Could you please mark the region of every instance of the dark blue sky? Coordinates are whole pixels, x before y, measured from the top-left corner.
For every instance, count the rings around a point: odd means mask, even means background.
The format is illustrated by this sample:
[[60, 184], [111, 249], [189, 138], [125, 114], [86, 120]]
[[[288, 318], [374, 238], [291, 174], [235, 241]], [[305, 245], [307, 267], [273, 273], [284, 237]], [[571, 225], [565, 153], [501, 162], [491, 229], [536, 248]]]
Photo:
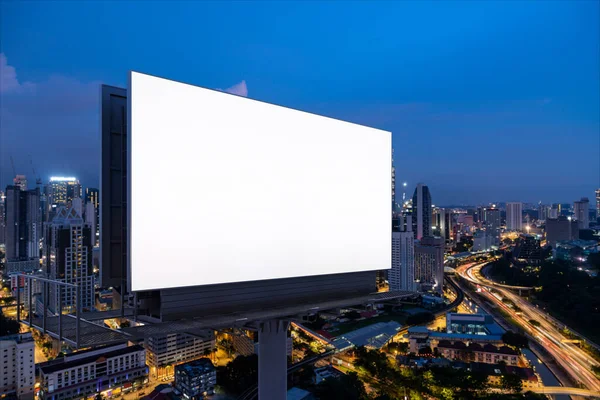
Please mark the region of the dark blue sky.
[[582, 196], [592, 197], [594, 188], [600, 187], [600, 9], [597, 1], [570, 1], [362, 2], [169, 3], [153, 2], [2, 2], [0, 26], [0, 101], [0, 185], [5, 186], [13, 176], [9, 156], [13, 156], [17, 172], [32, 176], [29, 155], [45, 181], [52, 174], [79, 176], [85, 186], [98, 185], [99, 153], [99, 83], [124, 86], [130, 69], [213, 88], [228, 88], [244, 81], [249, 97], [393, 131], [398, 180], [409, 182], [410, 193], [419, 180], [429, 185], [435, 204], [477, 203], [506, 200], [570, 202]]

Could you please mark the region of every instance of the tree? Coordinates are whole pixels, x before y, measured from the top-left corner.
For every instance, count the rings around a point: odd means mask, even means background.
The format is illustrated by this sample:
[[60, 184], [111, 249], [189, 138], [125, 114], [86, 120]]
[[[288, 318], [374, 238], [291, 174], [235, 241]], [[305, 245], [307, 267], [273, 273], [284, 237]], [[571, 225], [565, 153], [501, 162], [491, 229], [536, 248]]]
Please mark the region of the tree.
[[519, 348], [524, 348], [528, 347], [528, 341], [527, 337], [519, 333], [508, 331], [502, 335], [502, 339], [505, 344]]
[[521, 378], [515, 374], [505, 374], [501, 376], [500, 384], [501, 388], [510, 392], [516, 393], [520, 393], [523, 389]]
[[239, 356], [225, 366], [217, 368], [217, 380], [220, 386], [222, 386], [230, 393], [239, 395], [240, 394], [252, 386], [258, 383], [258, 355], [252, 355], [250, 356]]
[[539, 327], [541, 326], [540, 322], [536, 320], [531, 319], [530, 318], [529, 323], [534, 326]]
[[357, 374], [351, 371], [349, 374], [341, 376], [335, 379], [331, 378], [325, 380], [316, 387], [315, 393], [318, 399], [327, 400], [367, 400], [368, 398], [364, 384], [359, 379]]
[[600, 378], [600, 365], [592, 365], [591, 368], [592, 372], [598, 377]]

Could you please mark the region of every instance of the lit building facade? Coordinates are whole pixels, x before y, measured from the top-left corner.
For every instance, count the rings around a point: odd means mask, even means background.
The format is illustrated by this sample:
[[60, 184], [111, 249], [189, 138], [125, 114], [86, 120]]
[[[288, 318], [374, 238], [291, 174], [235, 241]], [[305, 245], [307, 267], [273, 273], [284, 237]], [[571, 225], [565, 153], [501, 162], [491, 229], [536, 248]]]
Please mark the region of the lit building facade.
[[432, 202], [430, 193], [428, 187], [422, 183], [418, 183], [412, 198], [412, 206], [413, 232], [416, 239], [419, 240], [423, 237], [432, 235]]
[[443, 281], [444, 271], [443, 267], [444, 259], [444, 249], [445, 245], [444, 238], [427, 236], [422, 238], [419, 242], [415, 244], [415, 281], [418, 282], [421, 291], [425, 291], [432, 289], [440, 293], [443, 291]]
[[77, 178], [73, 177], [51, 177], [48, 187], [49, 204], [51, 208], [56, 209], [61, 206], [70, 207], [73, 199], [82, 197], [82, 188]]
[[560, 216], [557, 218], [548, 218], [546, 221], [546, 242], [554, 248], [559, 241], [567, 241], [574, 240], [579, 238], [579, 225], [577, 221], [573, 220], [569, 217]]
[[34, 398], [35, 371], [34, 348], [35, 344], [31, 333], [24, 333], [5, 336], [0, 337], [0, 368], [2, 368], [0, 375], [0, 398], [3, 395], [12, 395], [21, 400], [30, 400]]
[[516, 231], [522, 231], [522, 202], [508, 202], [506, 205], [506, 226], [507, 230]]
[[158, 336], [152, 336], [145, 340], [145, 345], [147, 357], [147, 362], [150, 369], [150, 373], [152, 377], [160, 377], [172, 375], [173, 371], [172, 366], [200, 358], [205, 356], [215, 348], [215, 337], [213, 331], [206, 331], [201, 334], [195, 335], [176, 333]]
[[[63, 282], [77, 285], [80, 289], [80, 302], [83, 310], [91, 310], [94, 305], [94, 283], [92, 257], [93, 244], [91, 227], [85, 223], [79, 214], [72, 208], [61, 207], [57, 210], [56, 215], [48, 227], [46, 249], [46, 265], [50, 278]], [[59, 286], [55, 285], [54, 290], [50, 290], [50, 308], [57, 311], [62, 303], [63, 309], [72, 310], [76, 309], [76, 290], [71, 287], [61, 287], [62, 298], [58, 297]]]
[[579, 229], [589, 229], [589, 199], [585, 197], [578, 201], [574, 201], [574, 212], [573, 219], [577, 220]]
[[[6, 259], [8, 264], [12, 262], [35, 261], [30, 265], [35, 265], [39, 259], [40, 251], [40, 243], [42, 226], [39, 189], [29, 190], [22, 191], [20, 186], [7, 186], [6, 190], [5, 207]], [[15, 270], [10, 265], [7, 265], [10, 270]]]
[[214, 394], [215, 386], [217, 382], [217, 376], [215, 367], [209, 359], [202, 358], [197, 360], [175, 366], [175, 389], [182, 393], [184, 399], [197, 400], [205, 399], [205, 396]]
[[[393, 230], [392, 235], [392, 267], [388, 272], [389, 288], [390, 291], [416, 291], [415, 277], [414, 235], [412, 231], [412, 217], [407, 215], [405, 224], [403, 220], [400, 222], [397, 230]], [[399, 219], [404, 220], [404, 216]]]
[[108, 395], [110, 391], [122, 390], [124, 386], [140, 385], [147, 376], [148, 370], [146, 364], [144, 347], [137, 345], [129, 346], [123, 344], [108, 346], [103, 346], [85, 351], [73, 353], [45, 366], [40, 367], [41, 389], [40, 398], [46, 400], [63, 400], [84, 398], [98, 394]]

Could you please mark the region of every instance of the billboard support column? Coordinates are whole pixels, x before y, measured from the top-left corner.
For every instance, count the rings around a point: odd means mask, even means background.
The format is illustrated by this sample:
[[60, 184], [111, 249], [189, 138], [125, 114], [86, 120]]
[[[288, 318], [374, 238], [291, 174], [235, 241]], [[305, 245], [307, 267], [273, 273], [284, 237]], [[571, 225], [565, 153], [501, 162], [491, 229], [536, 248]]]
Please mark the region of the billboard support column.
[[259, 349], [258, 350], [258, 396], [259, 400], [285, 400], [287, 396], [287, 332], [290, 321], [284, 320], [269, 320], [261, 323], [258, 332]]

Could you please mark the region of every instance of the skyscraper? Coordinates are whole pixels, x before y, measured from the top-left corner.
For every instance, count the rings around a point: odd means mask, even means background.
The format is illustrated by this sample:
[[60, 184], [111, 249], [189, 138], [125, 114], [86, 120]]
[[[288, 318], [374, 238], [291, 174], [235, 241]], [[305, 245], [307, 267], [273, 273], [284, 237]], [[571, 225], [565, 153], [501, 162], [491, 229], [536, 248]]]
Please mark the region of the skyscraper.
[[81, 198], [82, 189], [80, 184], [76, 177], [51, 177], [48, 189], [49, 201], [51, 208], [56, 209], [61, 206], [70, 207], [73, 199], [76, 198]]
[[522, 202], [508, 202], [506, 205], [506, 229], [514, 231], [520, 231], [522, 228]]
[[439, 208], [439, 221], [440, 235], [444, 238], [446, 242], [450, 241], [452, 239], [453, 227], [453, 214], [451, 209]]
[[84, 214], [85, 223], [91, 227], [92, 237], [92, 242], [93, 246], [99, 246], [99, 235], [97, 235], [97, 213], [93, 203], [87, 202], [85, 205], [85, 216]]
[[0, 190], [0, 250], [5, 251], [6, 226], [5, 221], [6, 221], [5, 210], [5, 201], [6, 197], [3, 191]]
[[389, 285], [390, 291], [412, 291], [416, 290], [415, 283], [415, 269], [414, 246], [414, 235], [412, 231], [412, 225], [411, 216], [406, 216], [406, 223], [404, 223], [404, 217], [401, 215], [398, 227], [392, 233], [392, 267], [389, 271]]
[[85, 193], [86, 191], [85, 202], [87, 203], [89, 202], [93, 204], [96, 209], [98, 209], [99, 205], [99, 190], [95, 188], [86, 188]]
[[14, 186], [20, 187], [21, 191], [26, 191], [27, 189], [27, 180], [25, 175], [16, 175], [16, 176], [13, 180]]
[[394, 151], [392, 148], [392, 159], [391, 174], [392, 180], [391, 184], [392, 196], [391, 202], [392, 200], [392, 213], [393, 215], [396, 211], [397, 207], [396, 206], [396, 193], [395, 174], [394, 159], [393, 157]]
[[538, 220], [541, 221], [545, 221], [548, 217], [548, 215], [549, 209], [547, 205], [544, 205], [540, 202], [538, 206]]
[[600, 188], [595, 191], [596, 203], [596, 217], [597, 219], [600, 218]]
[[[35, 261], [25, 269], [35, 269], [36, 263], [39, 259], [39, 243], [42, 228], [39, 189], [27, 190], [23, 191], [20, 186], [7, 186], [6, 191], [5, 207], [6, 219], [6, 259], [8, 264], [9, 270], [16, 270], [10, 266], [11, 262]], [[21, 270], [20, 266], [17, 270]]]
[[583, 197], [580, 201], [574, 201], [574, 219], [577, 220], [579, 229], [589, 229], [589, 200], [587, 197]]
[[[82, 309], [92, 309], [94, 302], [94, 294], [92, 254], [93, 245], [91, 228], [74, 209], [62, 206], [57, 210], [56, 215], [48, 227], [46, 256], [47, 264], [47, 271], [51, 279], [76, 285], [80, 287]], [[56, 312], [59, 308], [59, 304], [62, 304], [63, 309], [74, 310], [76, 306], [76, 291], [70, 287], [63, 287], [62, 292], [62, 303], [59, 302], [58, 287], [51, 291], [49, 305]]]
[[487, 207], [483, 209], [483, 219], [484, 217], [483, 225], [492, 238], [492, 245], [498, 245], [500, 238], [500, 231], [501, 221], [500, 210], [493, 205], [492, 207]]
[[415, 238], [418, 240], [425, 236], [430, 236], [432, 233], [432, 202], [430, 193], [428, 187], [422, 183], [418, 183], [413, 195], [412, 206], [413, 228]]
[[557, 242], [578, 239], [579, 235], [579, 231], [578, 222], [568, 217], [560, 216], [557, 218], [548, 218], [546, 221], [546, 242], [553, 247], [555, 247]]
[[443, 289], [444, 265], [444, 248], [445, 246], [443, 238], [428, 236], [424, 236], [415, 246], [415, 280], [420, 284], [420, 290], [425, 291], [431, 289], [441, 293]]

